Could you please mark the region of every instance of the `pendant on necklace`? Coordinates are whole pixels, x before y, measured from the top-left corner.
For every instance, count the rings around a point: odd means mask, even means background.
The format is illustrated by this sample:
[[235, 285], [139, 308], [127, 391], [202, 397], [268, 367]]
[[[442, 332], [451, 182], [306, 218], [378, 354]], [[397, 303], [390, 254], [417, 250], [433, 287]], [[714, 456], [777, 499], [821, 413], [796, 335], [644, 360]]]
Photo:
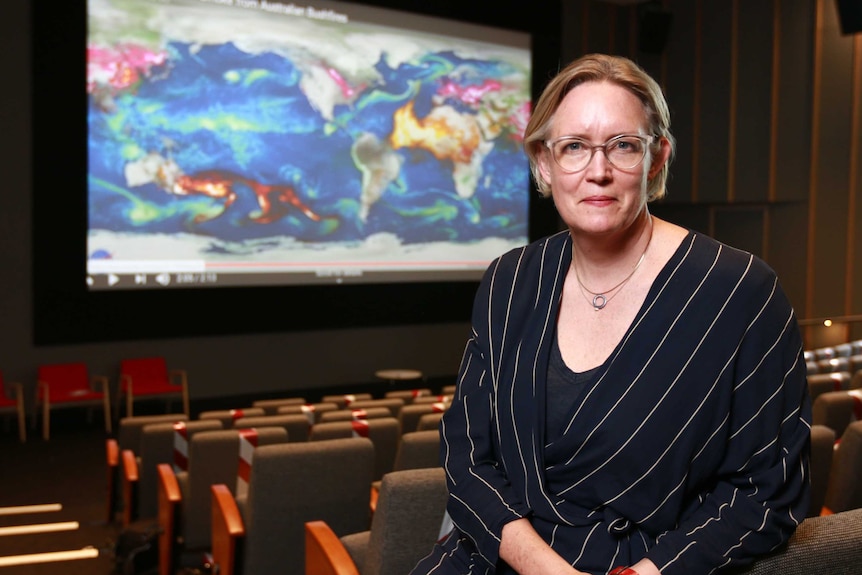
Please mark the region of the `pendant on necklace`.
[[594, 311], [598, 311], [602, 309], [606, 306], [608, 300], [606, 296], [602, 294], [596, 294], [592, 299], [592, 306], [594, 307]]

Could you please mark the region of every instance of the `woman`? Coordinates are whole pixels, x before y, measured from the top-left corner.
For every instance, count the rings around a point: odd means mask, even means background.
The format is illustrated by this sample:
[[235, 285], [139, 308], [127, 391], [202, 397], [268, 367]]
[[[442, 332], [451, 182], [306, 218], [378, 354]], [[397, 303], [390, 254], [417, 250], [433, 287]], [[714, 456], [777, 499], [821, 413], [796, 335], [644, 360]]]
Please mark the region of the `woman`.
[[472, 331], [460, 369], [457, 396], [441, 422], [442, 456], [450, 491], [448, 510], [456, 529], [415, 568], [414, 574], [573, 574], [704, 575], [747, 562], [785, 542], [805, 515], [808, 503], [808, 450], [810, 413], [801, 343], [795, 316], [772, 271], [757, 258], [650, 215], [647, 202], [662, 196], [675, 143], [669, 131], [669, 112], [659, 86], [641, 69], [625, 58], [589, 54], [568, 66], [545, 88], [526, 131], [525, 145], [540, 192], [551, 197], [568, 230], [499, 257], [486, 272], [475, 301]]

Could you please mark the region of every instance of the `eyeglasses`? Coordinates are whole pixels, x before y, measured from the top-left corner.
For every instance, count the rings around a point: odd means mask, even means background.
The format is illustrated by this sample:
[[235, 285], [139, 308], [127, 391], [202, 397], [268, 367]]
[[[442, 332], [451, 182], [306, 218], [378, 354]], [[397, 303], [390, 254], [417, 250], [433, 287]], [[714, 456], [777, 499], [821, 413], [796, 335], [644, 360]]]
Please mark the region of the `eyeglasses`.
[[584, 170], [590, 163], [596, 150], [601, 149], [609, 163], [614, 167], [621, 170], [631, 169], [639, 165], [645, 157], [648, 145], [656, 141], [658, 137], [654, 135], [648, 136], [629, 134], [623, 134], [611, 138], [601, 145], [594, 145], [589, 141], [573, 136], [563, 136], [543, 143], [550, 150], [555, 162], [565, 173], [575, 173]]

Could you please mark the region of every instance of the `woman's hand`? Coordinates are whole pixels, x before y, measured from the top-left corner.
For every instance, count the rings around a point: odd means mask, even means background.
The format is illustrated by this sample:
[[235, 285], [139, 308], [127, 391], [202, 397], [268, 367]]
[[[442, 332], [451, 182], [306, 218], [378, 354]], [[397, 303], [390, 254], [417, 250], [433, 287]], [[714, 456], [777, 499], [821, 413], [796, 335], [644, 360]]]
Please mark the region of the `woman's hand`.
[[506, 524], [503, 528], [499, 554], [501, 558], [521, 575], [586, 575], [573, 567], [551, 548], [536, 532], [528, 520], [521, 518]]

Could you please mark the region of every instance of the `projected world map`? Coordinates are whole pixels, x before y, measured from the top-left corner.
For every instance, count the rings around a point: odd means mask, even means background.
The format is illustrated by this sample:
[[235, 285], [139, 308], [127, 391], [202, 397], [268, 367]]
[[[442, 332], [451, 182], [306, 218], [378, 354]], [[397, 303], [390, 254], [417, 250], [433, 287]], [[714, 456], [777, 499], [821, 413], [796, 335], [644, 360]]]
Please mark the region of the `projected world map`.
[[90, 1], [87, 86], [89, 111], [89, 257], [212, 257], [256, 254], [265, 258], [282, 258], [298, 245], [317, 247], [318, 253], [362, 247], [366, 252], [430, 243], [485, 247], [471, 257], [492, 257], [527, 240], [528, 165], [521, 148], [523, 130], [529, 117], [529, 52], [462, 40], [453, 48], [452, 39], [398, 31], [378, 25], [268, 13], [259, 6], [247, 9], [194, 1], [165, 4], [144, 0]]

